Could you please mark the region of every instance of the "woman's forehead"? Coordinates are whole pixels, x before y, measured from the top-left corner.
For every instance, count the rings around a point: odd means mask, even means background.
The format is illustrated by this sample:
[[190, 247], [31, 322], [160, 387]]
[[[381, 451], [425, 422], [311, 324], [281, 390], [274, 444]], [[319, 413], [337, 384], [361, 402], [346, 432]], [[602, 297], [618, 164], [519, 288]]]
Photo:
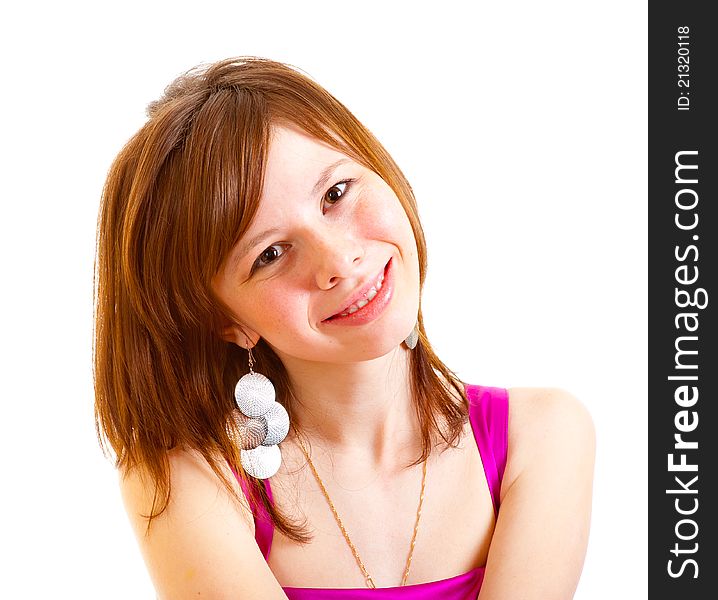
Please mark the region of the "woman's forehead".
[[282, 125], [278, 125], [273, 128], [266, 162], [262, 197], [270, 199], [274, 194], [289, 191], [294, 194], [314, 194], [319, 192], [324, 185], [328, 184], [333, 172], [345, 164], [353, 162], [350, 158], [325, 142], [310, 135], [298, 128]]

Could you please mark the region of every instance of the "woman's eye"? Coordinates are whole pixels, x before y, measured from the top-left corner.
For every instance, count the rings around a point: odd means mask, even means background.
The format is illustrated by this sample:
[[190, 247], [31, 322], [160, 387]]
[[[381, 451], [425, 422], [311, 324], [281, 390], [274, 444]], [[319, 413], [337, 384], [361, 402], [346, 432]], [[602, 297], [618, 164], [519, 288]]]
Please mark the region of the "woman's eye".
[[268, 247], [259, 255], [255, 262], [253, 266], [254, 268], [266, 266], [270, 264], [276, 260], [284, 253], [284, 249], [282, 245], [277, 244]]
[[[279, 259], [285, 253], [285, 247], [281, 244], [275, 244], [264, 249], [257, 258], [252, 266], [252, 273], [258, 268], [267, 266]], [[346, 193], [347, 189], [354, 180], [350, 179], [339, 182], [328, 189], [324, 195], [323, 202], [330, 205], [337, 203]]]
[[329, 188], [325, 194], [323, 199], [325, 203], [332, 205], [338, 202], [344, 195], [348, 186], [351, 182], [351, 180], [347, 180], [338, 183]]

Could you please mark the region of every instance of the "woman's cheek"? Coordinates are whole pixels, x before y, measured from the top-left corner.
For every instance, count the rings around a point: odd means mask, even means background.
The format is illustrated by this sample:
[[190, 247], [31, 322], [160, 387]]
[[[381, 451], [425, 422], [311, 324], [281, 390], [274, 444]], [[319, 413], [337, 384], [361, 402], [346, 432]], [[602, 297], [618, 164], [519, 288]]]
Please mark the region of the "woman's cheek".
[[394, 202], [389, 203], [390, 208], [384, 211], [383, 217], [377, 225], [382, 227], [387, 239], [399, 246], [403, 254], [408, 255], [416, 255], [416, 244], [410, 221], [399, 201], [394, 196]]
[[[255, 319], [257, 332], [270, 340], [275, 340], [281, 344], [280, 339], [295, 339], [302, 336], [302, 323], [299, 315], [306, 315], [307, 309], [304, 303], [303, 295], [294, 290], [283, 287], [271, 290], [258, 298], [255, 307]], [[305, 316], [303, 323], [305, 326], [307, 321]]]
[[355, 222], [360, 226], [363, 236], [370, 239], [389, 240], [396, 238], [403, 225], [402, 221], [407, 218], [401, 206], [391, 192], [387, 194], [379, 194], [367, 195], [358, 203], [355, 213]]

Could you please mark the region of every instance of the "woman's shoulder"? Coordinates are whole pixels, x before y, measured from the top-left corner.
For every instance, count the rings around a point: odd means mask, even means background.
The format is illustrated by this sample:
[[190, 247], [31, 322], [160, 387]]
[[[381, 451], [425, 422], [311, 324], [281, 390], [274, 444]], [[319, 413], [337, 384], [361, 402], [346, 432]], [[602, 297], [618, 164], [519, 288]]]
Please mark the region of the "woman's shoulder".
[[569, 453], [575, 457], [582, 455], [592, 460], [595, 446], [595, 432], [592, 419], [588, 411], [581, 401], [568, 391], [560, 388], [518, 387], [508, 389], [508, 454], [505, 490], [517, 478], [528, 469], [573, 469], [573, 460], [567, 460]]
[[501, 506], [488, 557], [482, 593], [492, 598], [523, 597], [540, 598], [572, 598], [584, 560], [590, 523], [595, 438], [592, 420], [582, 403], [567, 391], [556, 388], [508, 388], [508, 458], [501, 490]]
[[[138, 467], [120, 474], [120, 485], [125, 506], [150, 574], [160, 597], [180, 598], [201, 596], [218, 597], [248, 597], [279, 598], [284, 596], [254, 540], [253, 519], [237, 483], [241, 505], [234, 499], [201, 453], [196, 450], [177, 449], [167, 453], [171, 494], [166, 509], [154, 519], [148, 530], [146, 516], [152, 511], [155, 485], [147, 469]], [[223, 474], [235, 478], [222, 458], [216, 464]]]
[[[175, 448], [166, 452], [165, 458], [168, 469], [170, 495], [167, 511], [175, 513], [204, 509], [209, 502], [216, 503], [218, 498], [223, 495], [230, 497], [220, 478], [199, 450], [190, 448]], [[143, 465], [137, 465], [129, 469], [119, 470], [119, 483], [126, 509], [130, 514], [148, 514], [155, 499], [156, 483], [148, 468]], [[248, 503], [229, 466], [218, 454], [210, 454], [218, 470], [233, 486], [241, 503], [234, 507], [239, 513], [245, 515], [249, 528], [253, 529], [253, 521]]]
[[558, 421], [580, 421], [587, 425], [591, 423], [591, 417], [584, 405], [578, 398], [565, 389], [554, 387], [513, 387], [507, 389], [511, 414], [518, 419], [528, 419], [539, 425], [550, 425]]

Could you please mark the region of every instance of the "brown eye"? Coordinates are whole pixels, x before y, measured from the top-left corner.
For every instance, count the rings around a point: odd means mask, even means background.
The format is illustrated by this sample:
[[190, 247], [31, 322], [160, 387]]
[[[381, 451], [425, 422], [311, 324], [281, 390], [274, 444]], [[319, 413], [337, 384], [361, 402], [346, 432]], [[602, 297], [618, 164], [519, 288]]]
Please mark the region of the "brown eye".
[[324, 201], [330, 204], [334, 204], [341, 199], [345, 192], [348, 182], [340, 182], [331, 187], [325, 194]]
[[269, 247], [260, 255], [260, 259], [265, 263], [269, 263], [279, 257], [279, 253], [276, 247]]
[[255, 262], [255, 267], [260, 267], [268, 265], [278, 259], [282, 255], [284, 250], [282, 246], [278, 245], [273, 245], [266, 248], [259, 256]]

